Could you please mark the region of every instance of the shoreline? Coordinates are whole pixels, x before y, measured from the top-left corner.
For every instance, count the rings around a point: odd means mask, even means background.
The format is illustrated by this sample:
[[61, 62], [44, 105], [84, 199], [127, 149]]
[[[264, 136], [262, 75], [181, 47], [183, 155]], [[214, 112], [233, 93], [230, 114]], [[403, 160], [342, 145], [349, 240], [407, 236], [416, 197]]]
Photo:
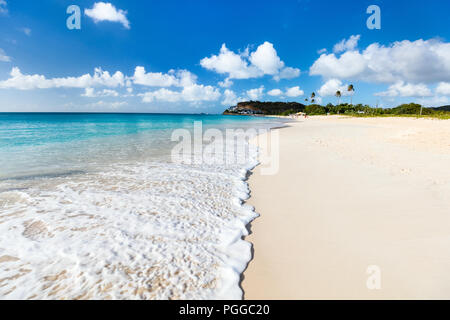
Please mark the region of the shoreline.
[[[450, 175], [446, 169], [450, 154], [450, 130], [447, 122], [430, 119], [392, 118], [352, 118], [342, 117], [313, 117], [292, 123], [280, 131], [280, 172], [273, 176], [261, 176], [261, 163], [249, 175], [250, 198], [247, 202], [260, 216], [248, 224], [251, 234], [244, 239], [252, 244], [252, 258], [242, 276], [241, 285], [245, 299], [348, 299], [449, 298], [450, 290], [445, 283], [450, 283], [450, 278], [445, 271], [450, 265], [450, 258], [444, 253], [450, 246], [450, 221], [446, 215], [450, 202], [444, 197], [450, 190]], [[382, 279], [382, 290], [369, 290], [366, 284], [368, 276], [367, 270], [370, 265], [380, 265]]]

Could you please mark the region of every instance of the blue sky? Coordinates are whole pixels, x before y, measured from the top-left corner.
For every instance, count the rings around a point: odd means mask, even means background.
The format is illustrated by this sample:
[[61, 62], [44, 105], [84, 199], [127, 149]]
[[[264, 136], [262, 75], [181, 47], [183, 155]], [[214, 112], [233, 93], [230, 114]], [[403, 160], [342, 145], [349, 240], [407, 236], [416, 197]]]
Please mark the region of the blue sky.
[[[216, 113], [240, 100], [255, 99], [263, 101], [303, 101], [314, 91], [320, 103], [336, 102], [335, 92], [346, 88], [351, 83], [356, 87], [352, 102], [391, 107], [403, 102], [422, 101], [431, 106], [450, 104], [450, 43], [449, 2], [440, 0], [420, 1], [349, 1], [304, 0], [292, 1], [128, 1], [46, 0], [40, 1], [18, 0], [0, 0], [0, 111], [182, 112], [187, 113], [205, 112]], [[81, 30], [68, 30], [66, 9], [73, 3], [81, 8]], [[369, 30], [365, 23], [370, 15], [365, 11], [372, 4], [381, 8], [381, 30]], [[350, 96], [344, 96], [342, 101], [350, 101]]]

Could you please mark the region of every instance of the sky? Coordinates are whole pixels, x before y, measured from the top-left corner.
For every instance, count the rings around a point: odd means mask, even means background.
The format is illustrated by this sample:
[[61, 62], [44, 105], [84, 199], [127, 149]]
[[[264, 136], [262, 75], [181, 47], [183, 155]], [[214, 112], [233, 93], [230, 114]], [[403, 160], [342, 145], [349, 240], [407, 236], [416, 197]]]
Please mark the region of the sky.
[[[0, 112], [153, 112], [176, 113], [219, 113], [240, 101], [252, 100], [267, 101], [295, 101], [304, 103], [314, 91], [318, 104], [337, 103], [336, 90], [343, 92], [342, 102], [360, 103], [383, 107], [393, 107], [402, 103], [417, 102], [430, 106], [450, 105], [450, 2], [441, 0], [417, 1], [389, 0], [329, 0], [237, 1], [227, 0], [165, 1], [115, 0], [109, 1], [67, 0], [0, 0]], [[68, 29], [67, 20], [74, 22], [67, 10], [71, 4], [80, 8], [80, 29]], [[367, 20], [374, 14], [366, 11], [373, 4], [380, 9], [380, 29], [368, 29]], [[355, 92], [347, 92], [348, 84], [353, 84]]]

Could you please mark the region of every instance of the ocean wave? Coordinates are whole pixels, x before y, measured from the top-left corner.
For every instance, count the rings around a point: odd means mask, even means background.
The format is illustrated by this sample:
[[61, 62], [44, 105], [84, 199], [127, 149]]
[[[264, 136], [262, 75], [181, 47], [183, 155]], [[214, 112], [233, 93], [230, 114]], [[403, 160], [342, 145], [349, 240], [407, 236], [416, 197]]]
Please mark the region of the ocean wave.
[[246, 163], [229, 165], [179, 164], [153, 159], [128, 163], [117, 162], [95, 172], [74, 172], [70, 175], [57, 175], [38, 179], [15, 181], [11, 190], [11, 181], [0, 182], [0, 189], [9, 191], [0, 192], [0, 297], [6, 299], [241, 299], [240, 276], [251, 258], [251, 244], [242, 239], [247, 233], [246, 225], [257, 216], [252, 207], [244, 204], [249, 194], [246, 178], [247, 172], [257, 164], [257, 147], [249, 146]]

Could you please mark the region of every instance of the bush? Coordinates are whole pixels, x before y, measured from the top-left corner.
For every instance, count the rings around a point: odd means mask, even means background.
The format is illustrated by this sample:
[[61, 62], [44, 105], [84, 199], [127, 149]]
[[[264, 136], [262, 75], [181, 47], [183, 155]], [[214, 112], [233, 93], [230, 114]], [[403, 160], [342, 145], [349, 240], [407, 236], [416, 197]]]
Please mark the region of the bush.
[[289, 116], [289, 115], [297, 113], [295, 110], [292, 109], [285, 111], [279, 114], [282, 116]]
[[314, 105], [309, 105], [305, 107], [305, 113], [309, 115], [323, 115], [327, 114], [327, 111], [325, 107], [319, 105], [313, 104]]

